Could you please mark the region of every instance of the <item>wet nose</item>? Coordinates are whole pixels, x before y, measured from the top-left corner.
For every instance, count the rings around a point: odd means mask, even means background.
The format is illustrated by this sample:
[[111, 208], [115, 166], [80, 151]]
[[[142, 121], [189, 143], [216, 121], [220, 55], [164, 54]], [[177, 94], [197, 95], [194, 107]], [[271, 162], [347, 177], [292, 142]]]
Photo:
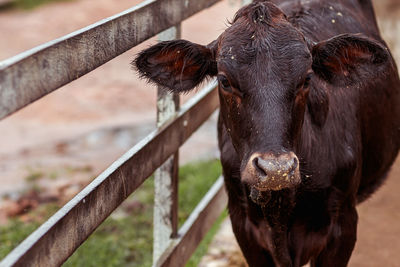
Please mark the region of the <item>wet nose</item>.
[[260, 178], [264, 180], [270, 177], [270, 178], [285, 179], [293, 174], [298, 165], [298, 160], [296, 156], [288, 154], [290, 155], [282, 155], [278, 157], [269, 156], [258, 156], [253, 159], [253, 164], [257, 171], [259, 172]]
[[259, 154], [253, 155], [252, 160], [252, 166], [253, 172], [256, 177], [256, 186], [261, 190], [279, 190], [285, 188], [292, 187], [300, 182], [299, 166], [299, 162], [297, 156], [292, 152], [284, 153], [277, 156], [272, 154]]

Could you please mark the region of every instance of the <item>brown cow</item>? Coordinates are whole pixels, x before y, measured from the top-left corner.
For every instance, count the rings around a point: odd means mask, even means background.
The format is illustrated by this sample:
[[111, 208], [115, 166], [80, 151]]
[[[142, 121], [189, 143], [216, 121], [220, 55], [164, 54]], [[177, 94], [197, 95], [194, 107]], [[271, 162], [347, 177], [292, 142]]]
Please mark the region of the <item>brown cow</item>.
[[215, 41], [205, 46], [182, 40], [163, 42], [141, 52], [134, 62], [141, 75], [150, 81], [169, 88], [172, 92], [184, 92], [192, 89], [208, 77], [217, 77], [219, 83], [220, 113], [218, 126], [222, 165], [229, 198], [228, 207], [235, 235], [250, 266], [301, 266], [310, 261], [312, 266], [346, 266], [356, 242], [357, 217], [356, 204], [370, 196], [382, 183], [399, 150], [400, 144], [400, 84], [396, 65], [385, 43], [380, 37], [370, 0], [351, 0], [331, 1], [256, 1], [240, 9], [227, 29]]

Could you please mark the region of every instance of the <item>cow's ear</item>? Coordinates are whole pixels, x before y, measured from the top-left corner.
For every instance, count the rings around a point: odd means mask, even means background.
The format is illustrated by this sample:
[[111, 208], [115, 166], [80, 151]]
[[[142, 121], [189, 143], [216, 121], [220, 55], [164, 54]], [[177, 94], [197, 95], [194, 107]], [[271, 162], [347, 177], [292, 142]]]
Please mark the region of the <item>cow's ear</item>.
[[208, 76], [213, 76], [217, 74], [217, 67], [215, 57], [216, 41], [207, 46], [197, 44], [184, 40], [174, 40], [159, 43], [139, 53], [132, 64], [138, 71], [141, 77], [146, 78], [151, 82], [166, 87], [172, 91], [178, 93], [188, 91], [195, 87], [200, 83]]
[[383, 74], [389, 69], [387, 67], [390, 63], [390, 55], [386, 47], [374, 40], [359, 34], [342, 34], [325, 41], [318, 43], [312, 47], [312, 51], [313, 61], [312, 66], [314, 73], [318, 75], [327, 82], [335, 85], [346, 86], [365, 81]]

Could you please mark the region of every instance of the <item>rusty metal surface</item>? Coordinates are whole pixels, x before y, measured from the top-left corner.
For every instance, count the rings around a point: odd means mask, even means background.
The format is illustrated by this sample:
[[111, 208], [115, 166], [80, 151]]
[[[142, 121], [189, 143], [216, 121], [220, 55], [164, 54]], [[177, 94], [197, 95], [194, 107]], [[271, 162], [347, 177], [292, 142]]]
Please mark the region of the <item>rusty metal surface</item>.
[[176, 267], [184, 266], [199, 244], [206, 234], [210, 229], [217, 218], [226, 207], [228, 199], [224, 186], [223, 177], [221, 176], [203, 198], [191, 214], [178, 233], [178, 237], [161, 257], [159, 261], [153, 266]]
[[166, 29], [175, 25], [192, 15], [212, 5], [221, 0], [147, 0], [136, 6], [121, 13], [103, 20], [67, 35], [0, 62], [0, 119], [5, 117], [62, 86], [80, 77], [147, 39]]
[[[153, 233], [153, 262], [156, 262], [163, 252], [169, 245], [171, 237], [176, 237], [178, 226], [178, 183], [179, 161], [179, 150], [174, 154], [155, 172], [154, 179], [154, 198]], [[179, 94], [173, 94], [164, 88], [158, 86], [157, 95], [157, 127], [161, 127], [168, 120], [175, 115], [179, 108], [180, 102]], [[158, 38], [160, 42], [175, 39], [181, 38], [181, 26], [180, 24], [159, 34]]]
[[179, 148], [190, 136], [212, 113], [219, 105], [218, 95], [215, 89], [216, 83], [215, 81], [187, 102], [177, 114], [175, 118], [158, 130], [152, 133], [131, 149], [101, 174], [91, 183], [11, 252], [0, 264], [1, 267], [8, 266], [57, 266], [63, 263], [87, 238], [110, 213], [151, 175], [166, 159], [176, 152]]

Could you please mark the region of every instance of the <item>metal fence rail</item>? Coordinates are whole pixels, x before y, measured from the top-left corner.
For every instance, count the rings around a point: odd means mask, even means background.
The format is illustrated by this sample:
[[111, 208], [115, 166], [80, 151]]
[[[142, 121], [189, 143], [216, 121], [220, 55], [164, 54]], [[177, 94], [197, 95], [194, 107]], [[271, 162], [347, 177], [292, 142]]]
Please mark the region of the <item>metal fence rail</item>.
[[[158, 109], [158, 128], [116, 161], [26, 239], [0, 262], [0, 266], [59, 266], [72, 254], [107, 217], [159, 167], [166, 162], [157, 176], [155, 198], [161, 205], [155, 207], [154, 255], [153, 260], [155, 266], [183, 266], [218, 216], [226, 206], [227, 198], [221, 176], [199, 204], [178, 232], [177, 225], [177, 172], [179, 148], [217, 108], [219, 104], [216, 83], [213, 82], [180, 108], [176, 96], [166, 94], [159, 88]], [[64, 85], [78, 78], [145, 40], [166, 29], [171, 29], [161, 35], [161, 39], [179, 38], [180, 32], [180, 21], [210, 6], [220, 0], [148, 0], [130, 9], [63, 37], [23, 53], [0, 63], [0, 119], [5, 117]], [[159, 191], [167, 181], [167, 194]], [[167, 201], [161, 198], [160, 194], [165, 195]]]
[[226, 194], [223, 182], [223, 177], [220, 177], [215, 183], [195, 209], [191, 214], [179, 231], [176, 239], [172, 240], [169, 246], [161, 256], [155, 265], [158, 266], [183, 266], [187, 261], [195, 250], [199, 243], [211, 227], [214, 222], [225, 208], [227, 201], [227, 194]]

